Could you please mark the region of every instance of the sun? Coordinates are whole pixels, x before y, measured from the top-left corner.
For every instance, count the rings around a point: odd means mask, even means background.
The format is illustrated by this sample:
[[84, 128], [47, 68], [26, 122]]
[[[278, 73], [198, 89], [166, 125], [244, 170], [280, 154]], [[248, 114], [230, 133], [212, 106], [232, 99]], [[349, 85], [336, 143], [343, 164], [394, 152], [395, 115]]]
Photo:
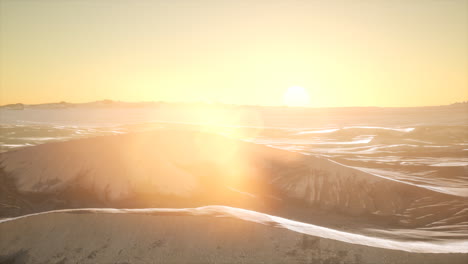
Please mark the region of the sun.
[[283, 103], [288, 106], [309, 106], [310, 104], [310, 97], [307, 91], [307, 90], [302, 87], [296, 86], [292, 86], [294, 87], [289, 87], [285, 92], [283, 96]]

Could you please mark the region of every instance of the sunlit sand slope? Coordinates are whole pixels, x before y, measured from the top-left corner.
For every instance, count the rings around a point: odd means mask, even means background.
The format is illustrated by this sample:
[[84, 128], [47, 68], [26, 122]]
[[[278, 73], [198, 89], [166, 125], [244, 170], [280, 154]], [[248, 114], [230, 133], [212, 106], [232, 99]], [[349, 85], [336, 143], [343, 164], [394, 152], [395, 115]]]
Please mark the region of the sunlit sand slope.
[[[12, 204], [13, 208], [24, 206], [15, 202], [27, 200], [31, 202], [40, 200], [42, 204], [28, 207], [42, 206], [46, 209], [77, 207], [190, 207], [215, 204], [220, 204], [271, 212], [279, 208], [289, 207], [293, 204], [303, 206], [303, 214], [312, 207], [355, 216], [368, 215], [391, 217], [398, 224], [407, 226], [448, 225], [458, 224], [465, 227], [468, 222], [467, 198], [446, 193], [441, 190], [432, 190], [423, 186], [401, 182], [348, 167], [325, 158], [308, 156], [211, 134], [193, 131], [161, 130], [160, 131], [90, 138], [57, 143], [50, 143], [3, 153], [0, 157], [4, 181], [9, 181], [10, 185], [3, 184], [2, 204]], [[290, 219], [295, 217], [282, 214]]]
[[411, 242], [400, 242], [357, 235], [328, 229], [242, 209], [220, 206], [210, 206], [191, 209], [148, 209], [134, 210], [98, 209], [85, 209], [54, 211], [0, 221], [0, 262], [15, 263], [216, 263], [468, 263], [468, 242], [447, 243]]

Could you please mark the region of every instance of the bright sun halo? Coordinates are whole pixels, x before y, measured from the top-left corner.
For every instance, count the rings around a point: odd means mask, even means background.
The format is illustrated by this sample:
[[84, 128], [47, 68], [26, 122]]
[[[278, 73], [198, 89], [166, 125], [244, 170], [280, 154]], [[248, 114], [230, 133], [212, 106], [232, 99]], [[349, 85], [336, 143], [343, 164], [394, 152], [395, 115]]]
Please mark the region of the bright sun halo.
[[296, 86], [292, 86], [294, 87], [289, 87], [285, 92], [283, 98], [283, 103], [288, 106], [306, 106], [310, 105], [310, 97], [307, 91], [307, 90], [302, 87]]

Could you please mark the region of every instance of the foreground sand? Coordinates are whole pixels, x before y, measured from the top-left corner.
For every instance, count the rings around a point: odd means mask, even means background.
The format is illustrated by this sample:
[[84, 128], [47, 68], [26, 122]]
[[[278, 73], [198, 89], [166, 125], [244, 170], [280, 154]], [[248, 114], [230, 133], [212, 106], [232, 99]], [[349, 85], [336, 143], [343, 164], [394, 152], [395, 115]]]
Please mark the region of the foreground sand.
[[55, 211], [2, 220], [0, 224], [0, 245], [1, 250], [0, 262], [5, 263], [468, 263], [468, 241], [447, 244], [431, 242], [405, 242], [367, 237], [324, 228], [242, 209], [220, 206], [210, 206], [193, 209], [143, 209], [139, 210], [95, 209], [83, 209]]

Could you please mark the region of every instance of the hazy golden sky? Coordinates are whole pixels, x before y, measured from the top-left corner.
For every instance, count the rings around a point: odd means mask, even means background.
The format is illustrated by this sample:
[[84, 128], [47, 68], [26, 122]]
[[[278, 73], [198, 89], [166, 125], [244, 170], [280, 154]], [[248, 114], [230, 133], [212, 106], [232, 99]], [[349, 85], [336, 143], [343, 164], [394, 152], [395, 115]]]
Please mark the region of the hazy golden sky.
[[129, 101], [215, 101], [238, 104], [278, 105], [283, 103], [284, 92], [291, 86], [303, 87], [310, 95], [310, 105], [314, 107], [329, 106], [414, 106], [447, 104], [468, 99], [468, 0], [417, 0], [295, 1], [169, 0], [165, 1], [95, 0], [70, 0], [42, 1], [0, 0], [0, 104], [21, 102], [38, 103], [59, 101], [82, 102], [106, 99]]

